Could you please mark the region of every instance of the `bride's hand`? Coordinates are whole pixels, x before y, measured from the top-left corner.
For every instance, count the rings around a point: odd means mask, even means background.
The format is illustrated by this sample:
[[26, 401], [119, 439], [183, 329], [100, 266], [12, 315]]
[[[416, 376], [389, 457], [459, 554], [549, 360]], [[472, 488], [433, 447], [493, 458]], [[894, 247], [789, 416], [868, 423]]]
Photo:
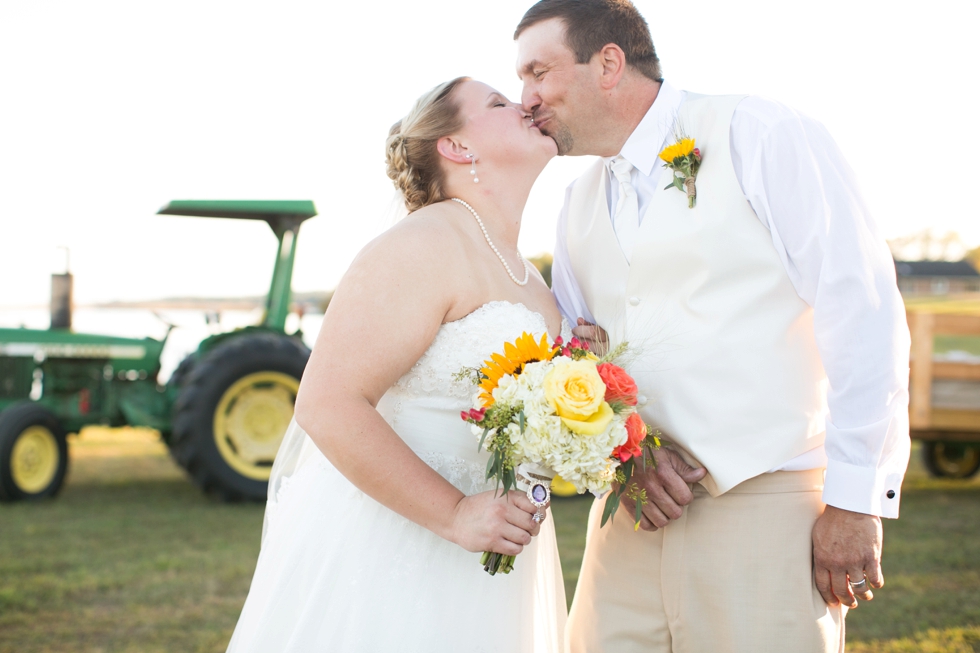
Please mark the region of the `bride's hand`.
[[537, 509], [522, 492], [511, 491], [505, 496], [500, 496], [491, 491], [465, 497], [456, 505], [450, 540], [470, 552], [489, 551], [506, 555], [518, 555], [540, 530], [540, 525], [532, 519]]

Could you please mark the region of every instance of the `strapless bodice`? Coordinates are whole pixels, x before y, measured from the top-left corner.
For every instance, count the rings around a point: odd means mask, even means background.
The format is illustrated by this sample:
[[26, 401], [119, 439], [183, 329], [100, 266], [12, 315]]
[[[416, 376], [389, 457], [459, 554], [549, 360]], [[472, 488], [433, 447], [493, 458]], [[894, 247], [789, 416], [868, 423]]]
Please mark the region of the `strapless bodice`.
[[[504, 343], [516, 340], [525, 331], [539, 339], [547, 330], [546, 318], [522, 304], [493, 300], [460, 319], [441, 326], [429, 348], [409, 371], [394, 384], [378, 403], [378, 411], [406, 443], [428, 464], [467, 495], [489, 489], [484, 480], [487, 461], [487, 452], [478, 451], [478, 441], [473, 435], [468, 424], [461, 420], [460, 411], [472, 408], [477, 393], [471, 379], [458, 377], [458, 373], [465, 368], [479, 367], [493, 352], [502, 352]], [[569, 326], [562, 321], [562, 335], [566, 340], [570, 338]]]

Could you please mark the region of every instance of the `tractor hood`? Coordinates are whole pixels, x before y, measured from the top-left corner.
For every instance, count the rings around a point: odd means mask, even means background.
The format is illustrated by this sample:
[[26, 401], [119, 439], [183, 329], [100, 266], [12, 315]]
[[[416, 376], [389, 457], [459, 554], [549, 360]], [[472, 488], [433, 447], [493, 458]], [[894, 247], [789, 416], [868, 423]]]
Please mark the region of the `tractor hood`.
[[96, 359], [109, 361], [116, 367], [121, 366], [151, 372], [157, 368], [160, 354], [164, 343], [151, 338], [135, 339], [51, 330], [13, 329], [0, 329], [0, 357], [29, 357], [39, 361], [49, 358]]

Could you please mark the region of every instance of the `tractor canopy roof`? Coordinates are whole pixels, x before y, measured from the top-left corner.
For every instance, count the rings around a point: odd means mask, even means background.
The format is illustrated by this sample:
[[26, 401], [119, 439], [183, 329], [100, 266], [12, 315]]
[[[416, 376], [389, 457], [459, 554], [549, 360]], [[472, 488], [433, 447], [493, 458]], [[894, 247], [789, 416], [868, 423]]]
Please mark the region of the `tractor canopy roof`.
[[158, 214], [201, 217], [211, 217], [264, 220], [277, 232], [279, 225], [298, 225], [304, 221], [318, 215], [313, 202], [308, 200], [174, 200], [159, 210]]

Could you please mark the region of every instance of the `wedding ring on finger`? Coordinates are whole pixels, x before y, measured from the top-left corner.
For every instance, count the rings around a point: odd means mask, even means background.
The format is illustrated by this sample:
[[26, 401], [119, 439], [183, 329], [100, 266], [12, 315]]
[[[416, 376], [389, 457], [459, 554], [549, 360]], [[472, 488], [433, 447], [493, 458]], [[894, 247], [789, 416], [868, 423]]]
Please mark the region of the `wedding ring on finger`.
[[854, 593], [864, 593], [869, 591], [869, 587], [868, 582], [866, 576], [858, 582], [849, 581], [850, 590]]
[[526, 494], [528, 499], [537, 509], [532, 518], [536, 523], [540, 524], [545, 520], [546, 516], [545, 508], [550, 500], [550, 487], [540, 482], [536, 482], [529, 486]]

